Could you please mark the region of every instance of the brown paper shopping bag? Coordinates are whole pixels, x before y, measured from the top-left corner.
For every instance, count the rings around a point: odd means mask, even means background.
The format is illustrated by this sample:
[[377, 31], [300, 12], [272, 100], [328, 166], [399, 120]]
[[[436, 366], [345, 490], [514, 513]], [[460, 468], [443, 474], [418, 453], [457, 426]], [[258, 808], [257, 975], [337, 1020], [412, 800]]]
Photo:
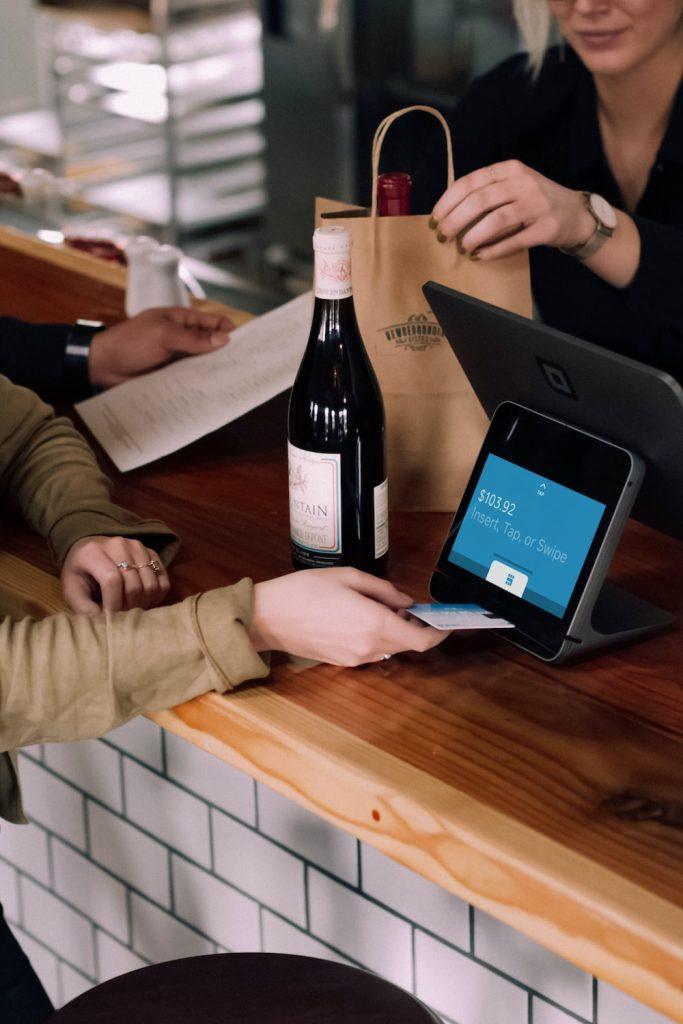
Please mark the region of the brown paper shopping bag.
[[387, 451], [390, 501], [394, 508], [453, 511], [458, 503], [487, 428], [487, 419], [423, 295], [421, 286], [431, 279], [520, 314], [531, 316], [531, 302], [528, 257], [522, 254], [488, 263], [475, 262], [459, 253], [456, 245], [439, 243], [427, 216], [377, 217], [377, 183], [381, 150], [387, 132], [396, 119], [411, 111], [424, 111], [438, 118], [446, 133], [448, 149], [447, 184], [454, 182], [452, 144], [447, 122], [437, 110], [417, 105], [394, 113], [381, 123], [376, 133], [372, 152], [373, 206], [369, 212], [331, 200], [317, 199], [316, 225], [333, 220], [351, 230], [354, 298], [361, 332], [382, 388], [387, 422]]

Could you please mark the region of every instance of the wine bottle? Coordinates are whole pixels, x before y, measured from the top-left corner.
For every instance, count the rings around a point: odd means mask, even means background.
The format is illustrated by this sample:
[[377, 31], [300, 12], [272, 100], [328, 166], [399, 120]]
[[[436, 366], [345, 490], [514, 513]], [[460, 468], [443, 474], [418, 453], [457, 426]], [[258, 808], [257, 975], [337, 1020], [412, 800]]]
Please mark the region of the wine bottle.
[[288, 420], [290, 526], [293, 564], [297, 568], [352, 566], [380, 576], [386, 575], [388, 544], [388, 498], [384, 450], [384, 411], [380, 389], [362, 340], [355, 313], [351, 280], [351, 238], [347, 228], [321, 227], [314, 234], [315, 270], [315, 302], [313, 320], [307, 346], [291, 393]]
[[377, 208], [379, 216], [404, 216], [411, 214], [411, 200], [412, 178], [408, 173], [402, 172], [384, 173], [378, 177], [377, 192]]

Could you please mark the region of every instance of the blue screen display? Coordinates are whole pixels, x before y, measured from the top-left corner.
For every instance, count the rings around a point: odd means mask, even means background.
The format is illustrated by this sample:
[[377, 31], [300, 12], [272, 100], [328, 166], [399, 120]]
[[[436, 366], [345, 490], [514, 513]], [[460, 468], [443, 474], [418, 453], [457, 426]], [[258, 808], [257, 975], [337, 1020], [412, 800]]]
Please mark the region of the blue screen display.
[[591, 544], [606, 508], [603, 504], [553, 481], [531, 472], [495, 455], [489, 454], [449, 556], [449, 561], [559, 618], [563, 616]]

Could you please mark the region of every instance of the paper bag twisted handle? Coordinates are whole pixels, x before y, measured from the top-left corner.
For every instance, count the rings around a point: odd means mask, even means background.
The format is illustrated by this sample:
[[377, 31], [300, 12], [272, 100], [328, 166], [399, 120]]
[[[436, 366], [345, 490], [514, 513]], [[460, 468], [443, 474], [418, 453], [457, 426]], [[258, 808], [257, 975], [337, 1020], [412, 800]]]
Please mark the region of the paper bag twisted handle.
[[407, 114], [413, 112], [423, 112], [433, 115], [442, 125], [446, 137], [447, 153], [447, 188], [454, 183], [454, 167], [452, 141], [450, 129], [446, 120], [440, 112], [433, 107], [422, 105], [415, 105], [394, 112], [383, 119], [375, 133], [372, 150], [372, 218], [377, 217], [377, 188], [381, 151], [388, 131], [395, 121]]

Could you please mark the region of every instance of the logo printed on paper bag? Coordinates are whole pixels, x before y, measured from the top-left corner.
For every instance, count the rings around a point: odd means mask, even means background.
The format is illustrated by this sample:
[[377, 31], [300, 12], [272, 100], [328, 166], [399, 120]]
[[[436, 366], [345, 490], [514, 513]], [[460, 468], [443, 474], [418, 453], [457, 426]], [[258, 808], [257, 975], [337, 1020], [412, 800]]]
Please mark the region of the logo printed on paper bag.
[[420, 313], [410, 315], [404, 322], [388, 326], [379, 330], [384, 334], [387, 341], [397, 349], [405, 349], [413, 351], [422, 351], [440, 344], [443, 339], [443, 330], [436, 320], [430, 318], [427, 314]]

